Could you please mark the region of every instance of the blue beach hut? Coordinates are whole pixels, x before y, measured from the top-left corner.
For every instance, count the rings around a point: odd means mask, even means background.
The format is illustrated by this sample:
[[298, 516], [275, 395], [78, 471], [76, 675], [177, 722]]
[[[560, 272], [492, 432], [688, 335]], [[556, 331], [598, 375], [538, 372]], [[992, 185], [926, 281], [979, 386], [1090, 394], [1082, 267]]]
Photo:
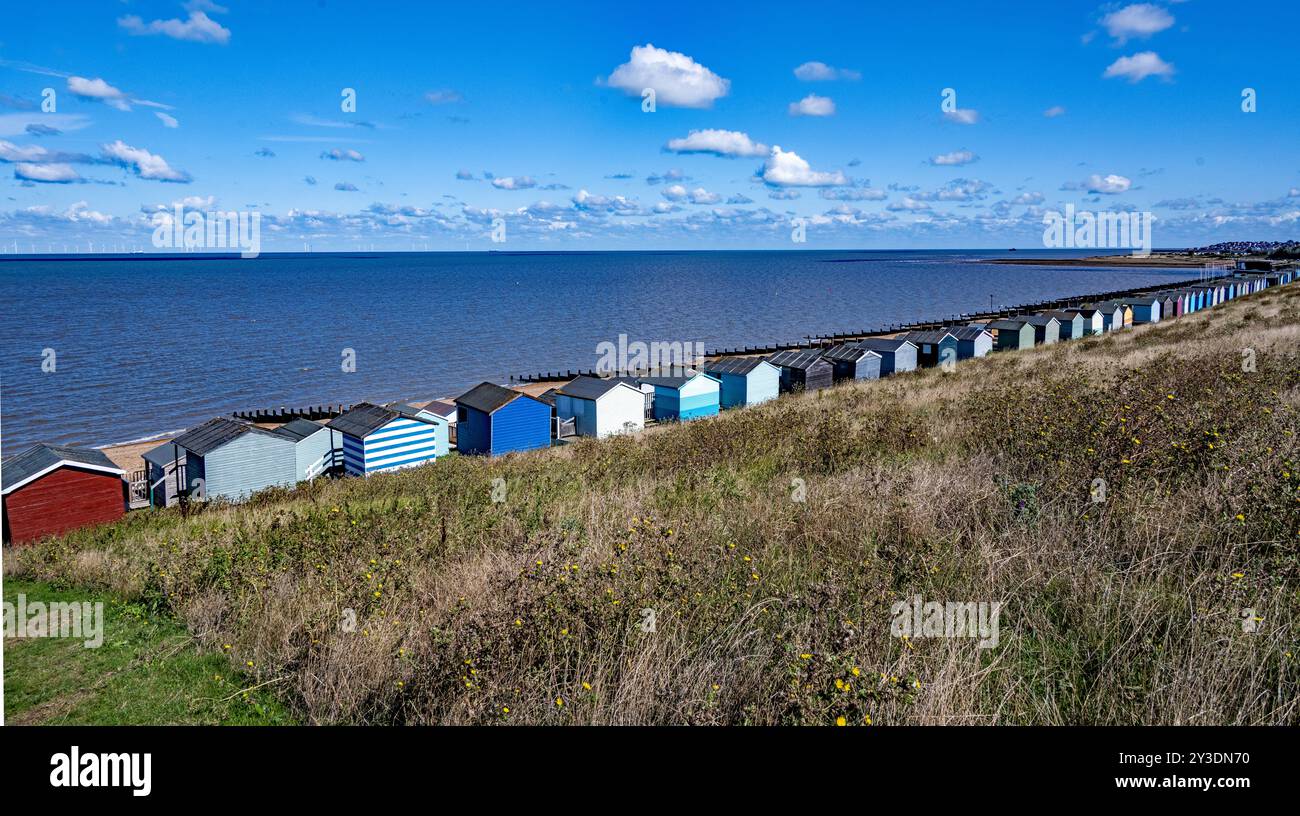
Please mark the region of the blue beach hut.
[[859, 347], [881, 354], [881, 376], [917, 370], [918, 350], [914, 343], [899, 337], [866, 338], [853, 344]]
[[244, 421], [226, 417], [217, 417], [175, 438], [171, 444], [184, 453], [186, 491], [210, 499], [243, 500], [253, 493], [272, 486], [291, 486], [298, 482], [294, 441], [286, 437]]
[[552, 406], [527, 394], [484, 381], [455, 399], [458, 409], [457, 434], [457, 447], [462, 453], [495, 456], [547, 447], [551, 444]]
[[422, 416], [408, 406], [384, 406], [363, 402], [330, 421], [327, 427], [340, 434], [344, 472], [352, 476], [367, 476], [377, 473], [422, 465], [447, 452], [449, 431], [445, 422], [430, 415]]
[[720, 383], [720, 407], [724, 409], [762, 403], [779, 397], [780, 370], [763, 359], [756, 357], [731, 357], [703, 364], [699, 370], [718, 379]]
[[653, 416], [658, 421], [685, 421], [718, 415], [720, 407], [721, 383], [719, 379], [701, 372], [688, 372], [681, 375], [640, 377], [637, 382], [654, 387]]
[[882, 355], [878, 352], [863, 348], [853, 344], [846, 343], [832, 347], [822, 354], [823, 358], [831, 363], [833, 368], [833, 379], [836, 383], [844, 381], [878, 379], [881, 375]]

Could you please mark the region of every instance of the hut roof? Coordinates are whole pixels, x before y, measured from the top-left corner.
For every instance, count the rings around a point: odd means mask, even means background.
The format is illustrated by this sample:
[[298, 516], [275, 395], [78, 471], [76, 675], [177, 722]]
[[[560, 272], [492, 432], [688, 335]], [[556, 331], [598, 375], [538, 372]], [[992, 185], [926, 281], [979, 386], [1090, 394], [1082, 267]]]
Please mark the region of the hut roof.
[[297, 442], [300, 441], [325, 428], [322, 424], [302, 418], [296, 418], [276, 429], [273, 432]]
[[803, 370], [811, 367], [823, 361], [823, 349], [803, 349], [801, 350], [789, 350], [777, 353], [768, 357], [767, 361], [772, 365]]
[[493, 413], [518, 398], [526, 395], [518, 391], [487, 382], [483, 382], [456, 398], [456, 403], [487, 413]]
[[903, 335], [903, 339], [916, 343], [941, 344], [946, 337], [957, 338], [949, 330], [923, 330], [921, 331], [911, 331]]
[[1047, 313], [1042, 313], [1028, 317], [1025, 322], [1035, 326], [1044, 326], [1053, 321], [1060, 323], [1061, 321], [1055, 317]]
[[979, 326], [959, 326], [948, 329], [950, 334], [960, 341], [972, 341], [978, 339], [981, 335], [988, 334], [987, 328]]
[[254, 433], [283, 439], [284, 437], [270, 430], [261, 428], [244, 421], [228, 417], [216, 417], [175, 438], [171, 442], [198, 456], [204, 456], [238, 437], [248, 433]]
[[1159, 302], [1160, 298], [1150, 297], [1144, 297], [1124, 298], [1117, 301], [1122, 305], [1138, 305], [1149, 306]]
[[851, 344], [845, 343], [836, 346], [824, 352], [823, 357], [830, 360], [844, 362], [859, 362], [863, 357], [870, 356], [882, 357], [879, 352]]
[[456, 406], [454, 402], [438, 400], [434, 400], [427, 404], [424, 410], [445, 418], [456, 414]]
[[700, 369], [713, 375], [726, 374], [747, 375], [766, 361], [760, 357], [731, 357], [703, 364]]
[[356, 405], [341, 415], [330, 420], [327, 426], [355, 438], [363, 438], [399, 416], [398, 412], [389, 408], [371, 403], [364, 402]]
[[605, 379], [588, 376], [580, 376], [555, 390], [556, 394], [584, 400], [597, 400], [613, 389], [624, 385], [620, 381], [612, 379]]
[[182, 457], [173, 442], [165, 442], [144, 453], [141, 458], [150, 463], [165, 468], [174, 464]]
[[120, 476], [123, 472], [101, 450], [39, 443], [18, 454], [7, 458], [3, 462], [3, 481], [0, 490], [6, 494], [59, 466], [66, 465], [86, 468]]
[[1013, 331], [1020, 331], [1024, 326], [1028, 324], [1028, 320], [1007, 318], [993, 321], [987, 324], [987, 328], [991, 329]]
[[697, 372], [689, 372], [681, 375], [665, 376], [652, 376], [637, 378], [637, 383], [645, 383], [660, 387], [679, 388], [700, 375], [717, 382], [717, 378]]

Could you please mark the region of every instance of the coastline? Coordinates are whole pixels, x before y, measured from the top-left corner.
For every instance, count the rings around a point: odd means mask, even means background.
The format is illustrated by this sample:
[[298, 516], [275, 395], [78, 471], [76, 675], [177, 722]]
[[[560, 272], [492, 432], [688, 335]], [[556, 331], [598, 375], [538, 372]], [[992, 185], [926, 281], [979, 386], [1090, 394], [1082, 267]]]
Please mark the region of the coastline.
[[1140, 268], [1200, 268], [1215, 262], [1232, 263], [1227, 259], [1213, 259], [1191, 255], [1167, 253], [1154, 253], [1150, 256], [1142, 257], [1127, 255], [1112, 255], [1081, 258], [1041, 258], [1027, 257], [982, 259], [980, 263], [1069, 267], [1094, 267], [1098, 266]]

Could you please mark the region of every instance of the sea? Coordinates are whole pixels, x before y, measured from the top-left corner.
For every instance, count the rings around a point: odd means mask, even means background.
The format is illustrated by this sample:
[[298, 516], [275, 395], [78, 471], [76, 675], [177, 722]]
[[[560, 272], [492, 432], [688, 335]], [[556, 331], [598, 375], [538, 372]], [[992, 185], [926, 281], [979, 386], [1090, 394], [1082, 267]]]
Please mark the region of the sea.
[[159, 438], [231, 411], [310, 405], [454, 397], [484, 380], [509, 385], [511, 375], [597, 367], [603, 343], [700, 343], [707, 349], [768, 344], [1035, 301], [1195, 278], [1198, 270], [993, 264], [995, 258], [1083, 257], [1097, 251], [932, 250], [928, 251], [791, 250], [787, 251], [493, 252], [264, 254], [255, 259], [205, 256], [0, 256], [0, 445], [7, 456], [34, 442], [99, 446]]

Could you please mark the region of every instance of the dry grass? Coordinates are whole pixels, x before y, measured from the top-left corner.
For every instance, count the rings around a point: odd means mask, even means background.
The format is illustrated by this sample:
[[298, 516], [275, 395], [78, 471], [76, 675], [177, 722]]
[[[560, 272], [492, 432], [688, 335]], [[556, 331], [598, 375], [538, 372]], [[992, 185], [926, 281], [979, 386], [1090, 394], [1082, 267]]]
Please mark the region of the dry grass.
[[[23, 576], [108, 588], [173, 611], [209, 644], [266, 679], [288, 674], [284, 699], [311, 722], [452, 723], [880, 723], [1296, 723], [1300, 495], [1296, 439], [1300, 381], [1300, 287], [1288, 287], [1154, 327], [960, 364], [955, 375], [931, 371], [791, 398], [657, 433], [490, 461], [458, 456], [406, 473], [266, 493], [245, 506], [147, 514], [19, 551], [6, 560]], [[1000, 643], [982, 651], [970, 639], [891, 637], [891, 604], [916, 595], [934, 601], [1002, 601]], [[507, 482], [506, 502], [490, 499], [496, 477]], [[1243, 609], [1262, 619], [1254, 632], [1243, 632]], [[1106, 480], [1106, 501], [1091, 500], [1096, 478]], [[1242, 371], [1244, 348], [1254, 349], [1255, 372]], [[654, 610], [654, 632], [642, 631], [643, 610]]]

